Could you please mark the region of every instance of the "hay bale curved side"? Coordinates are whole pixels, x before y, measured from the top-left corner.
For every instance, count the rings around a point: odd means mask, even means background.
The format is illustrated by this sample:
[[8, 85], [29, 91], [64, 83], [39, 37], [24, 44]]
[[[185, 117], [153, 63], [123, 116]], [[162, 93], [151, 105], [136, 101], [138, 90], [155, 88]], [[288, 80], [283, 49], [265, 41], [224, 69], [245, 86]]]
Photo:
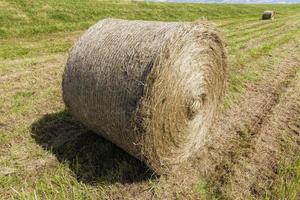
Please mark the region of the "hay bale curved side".
[[264, 11], [262, 15], [262, 20], [273, 20], [275, 15], [275, 12], [273, 11]]
[[137, 21], [107, 19], [100, 21], [89, 29], [85, 33], [70, 51], [63, 78], [63, 96], [66, 106], [71, 114], [88, 127], [117, 145], [132, 155], [144, 161], [158, 173], [163, 173], [170, 168], [186, 160], [205, 143], [206, 135], [214, 120], [218, 105], [222, 100], [225, 85], [226, 61], [224, 46], [214, 26], [204, 22], [180, 23]]

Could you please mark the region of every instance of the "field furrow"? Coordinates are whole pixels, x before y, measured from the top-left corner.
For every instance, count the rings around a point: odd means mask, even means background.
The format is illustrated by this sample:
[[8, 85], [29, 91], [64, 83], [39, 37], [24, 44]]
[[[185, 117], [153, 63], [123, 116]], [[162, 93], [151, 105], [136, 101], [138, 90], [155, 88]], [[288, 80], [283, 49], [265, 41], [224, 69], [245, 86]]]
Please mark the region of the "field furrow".
[[[299, 156], [300, 144], [300, 84], [300, 5], [271, 5], [189, 4], [158, 3], [127, 1], [76, 1], [72, 2], [64, 0], [37, 1], [0, 0], [0, 199], [237, 199], [297, 199], [300, 194], [300, 160]], [[209, 135], [208, 142], [197, 155], [178, 169], [160, 177], [153, 173], [145, 164], [129, 155], [113, 144], [90, 131], [79, 122], [75, 121], [64, 108], [61, 91], [62, 76], [69, 49], [85, 30], [97, 21], [104, 18], [113, 18], [166, 21], [189, 21], [206, 19], [215, 23], [223, 34], [227, 46], [228, 56], [227, 88], [219, 119]], [[260, 21], [262, 10], [276, 10], [275, 21]]]

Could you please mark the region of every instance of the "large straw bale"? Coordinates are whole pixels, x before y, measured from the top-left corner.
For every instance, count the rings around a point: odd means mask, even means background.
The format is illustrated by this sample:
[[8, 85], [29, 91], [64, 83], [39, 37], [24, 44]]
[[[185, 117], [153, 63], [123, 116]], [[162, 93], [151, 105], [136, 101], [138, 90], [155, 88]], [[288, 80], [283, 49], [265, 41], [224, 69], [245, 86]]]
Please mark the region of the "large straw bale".
[[273, 11], [264, 11], [262, 15], [262, 20], [273, 20], [275, 15], [275, 12]]
[[213, 25], [206, 22], [165, 22], [133, 21], [110, 19], [104, 19], [88, 29], [70, 51], [63, 78], [63, 98], [69, 112], [76, 118], [92, 130], [111, 141], [135, 157], [144, 161], [158, 173], [164, 173], [170, 168], [186, 160], [198, 150], [205, 142], [209, 130], [213, 123], [218, 106], [222, 100], [225, 85], [226, 57], [223, 43]]

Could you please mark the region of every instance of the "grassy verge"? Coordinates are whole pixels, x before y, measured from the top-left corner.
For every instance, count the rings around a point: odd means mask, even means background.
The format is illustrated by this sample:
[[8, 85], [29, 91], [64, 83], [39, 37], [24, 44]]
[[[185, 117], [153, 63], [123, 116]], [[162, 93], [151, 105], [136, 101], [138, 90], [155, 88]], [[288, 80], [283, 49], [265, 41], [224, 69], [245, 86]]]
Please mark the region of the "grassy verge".
[[[155, 181], [146, 167], [109, 142], [91, 133], [74, 120], [65, 112], [61, 97], [61, 77], [68, 50], [84, 30], [99, 19], [110, 17], [133, 19], [173, 21], [193, 20], [201, 18], [208, 18], [217, 23], [223, 31], [228, 44], [229, 54], [229, 77], [227, 95], [225, 104], [229, 107], [237, 102], [240, 96], [246, 89], [248, 85], [260, 79], [282, 60], [287, 56], [285, 50], [289, 48], [289, 44], [299, 37], [299, 17], [300, 5], [237, 5], [144, 3], [140, 2], [72, 1], [65, 0], [61, 1], [55, 0], [44, 1], [0, 0], [0, 166], [0, 197], [4, 199], [8, 198], [31, 199], [41, 198], [46, 199], [102, 199], [119, 190], [122, 184], [130, 183], [145, 184], [151, 189]], [[299, 162], [295, 162], [294, 166], [282, 171], [282, 177], [291, 177], [289, 183], [278, 180], [276, 193], [281, 197], [287, 193], [294, 194], [300, 186], [297, 177], [288, 176], [284, 174], [295, 174], [299, 166]], [[260, 14], [264, 9], [274, 9], [278, 11], [277, 20], [270, 22], [263, 22], [259, 20]], [[199, 186], [199, 193], [208, 196], [210, 189], [203, 180]], [[283, 189], [282, 184], [291, 185], [287, 187], [292, 189]], [[217, 198], [218, 194], [211, 196]]]
[[300, 160], [298, 157], [293, 163], [286, 165], [284, 165], [280, 168], [278, 178], [276, 179], [274, 192], [275, 193], [271, 194], [267, 192], [266, 195], [266, 199], [298, 199], [300, 196]]

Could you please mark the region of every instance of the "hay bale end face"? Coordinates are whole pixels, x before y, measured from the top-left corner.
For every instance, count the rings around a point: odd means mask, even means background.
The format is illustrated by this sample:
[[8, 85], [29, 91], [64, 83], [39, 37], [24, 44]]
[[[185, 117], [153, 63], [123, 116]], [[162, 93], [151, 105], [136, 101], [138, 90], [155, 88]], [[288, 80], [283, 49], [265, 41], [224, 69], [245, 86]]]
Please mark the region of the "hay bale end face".
[[72, 115], [92, 130], [111, 141], [135, 157], [144, 161], [159, 174], [164, 173], [171, 168], [185, 161], [198, 150], [204, 143], [209, 129], [212, 125], [218, 105], [222, 100], [225, 85], [226, 57], [223, 43], [214, 27], [206, 22], [159, 22], [106, 19], [100, 21], [89, 29], [85, 33], [70, 51], [63, 78], [63, 96], [66, 107]]
[[275, 12], [273, 11], [264, 11], [262, 15], [262, 20], [273, 20], [275, 15]]

